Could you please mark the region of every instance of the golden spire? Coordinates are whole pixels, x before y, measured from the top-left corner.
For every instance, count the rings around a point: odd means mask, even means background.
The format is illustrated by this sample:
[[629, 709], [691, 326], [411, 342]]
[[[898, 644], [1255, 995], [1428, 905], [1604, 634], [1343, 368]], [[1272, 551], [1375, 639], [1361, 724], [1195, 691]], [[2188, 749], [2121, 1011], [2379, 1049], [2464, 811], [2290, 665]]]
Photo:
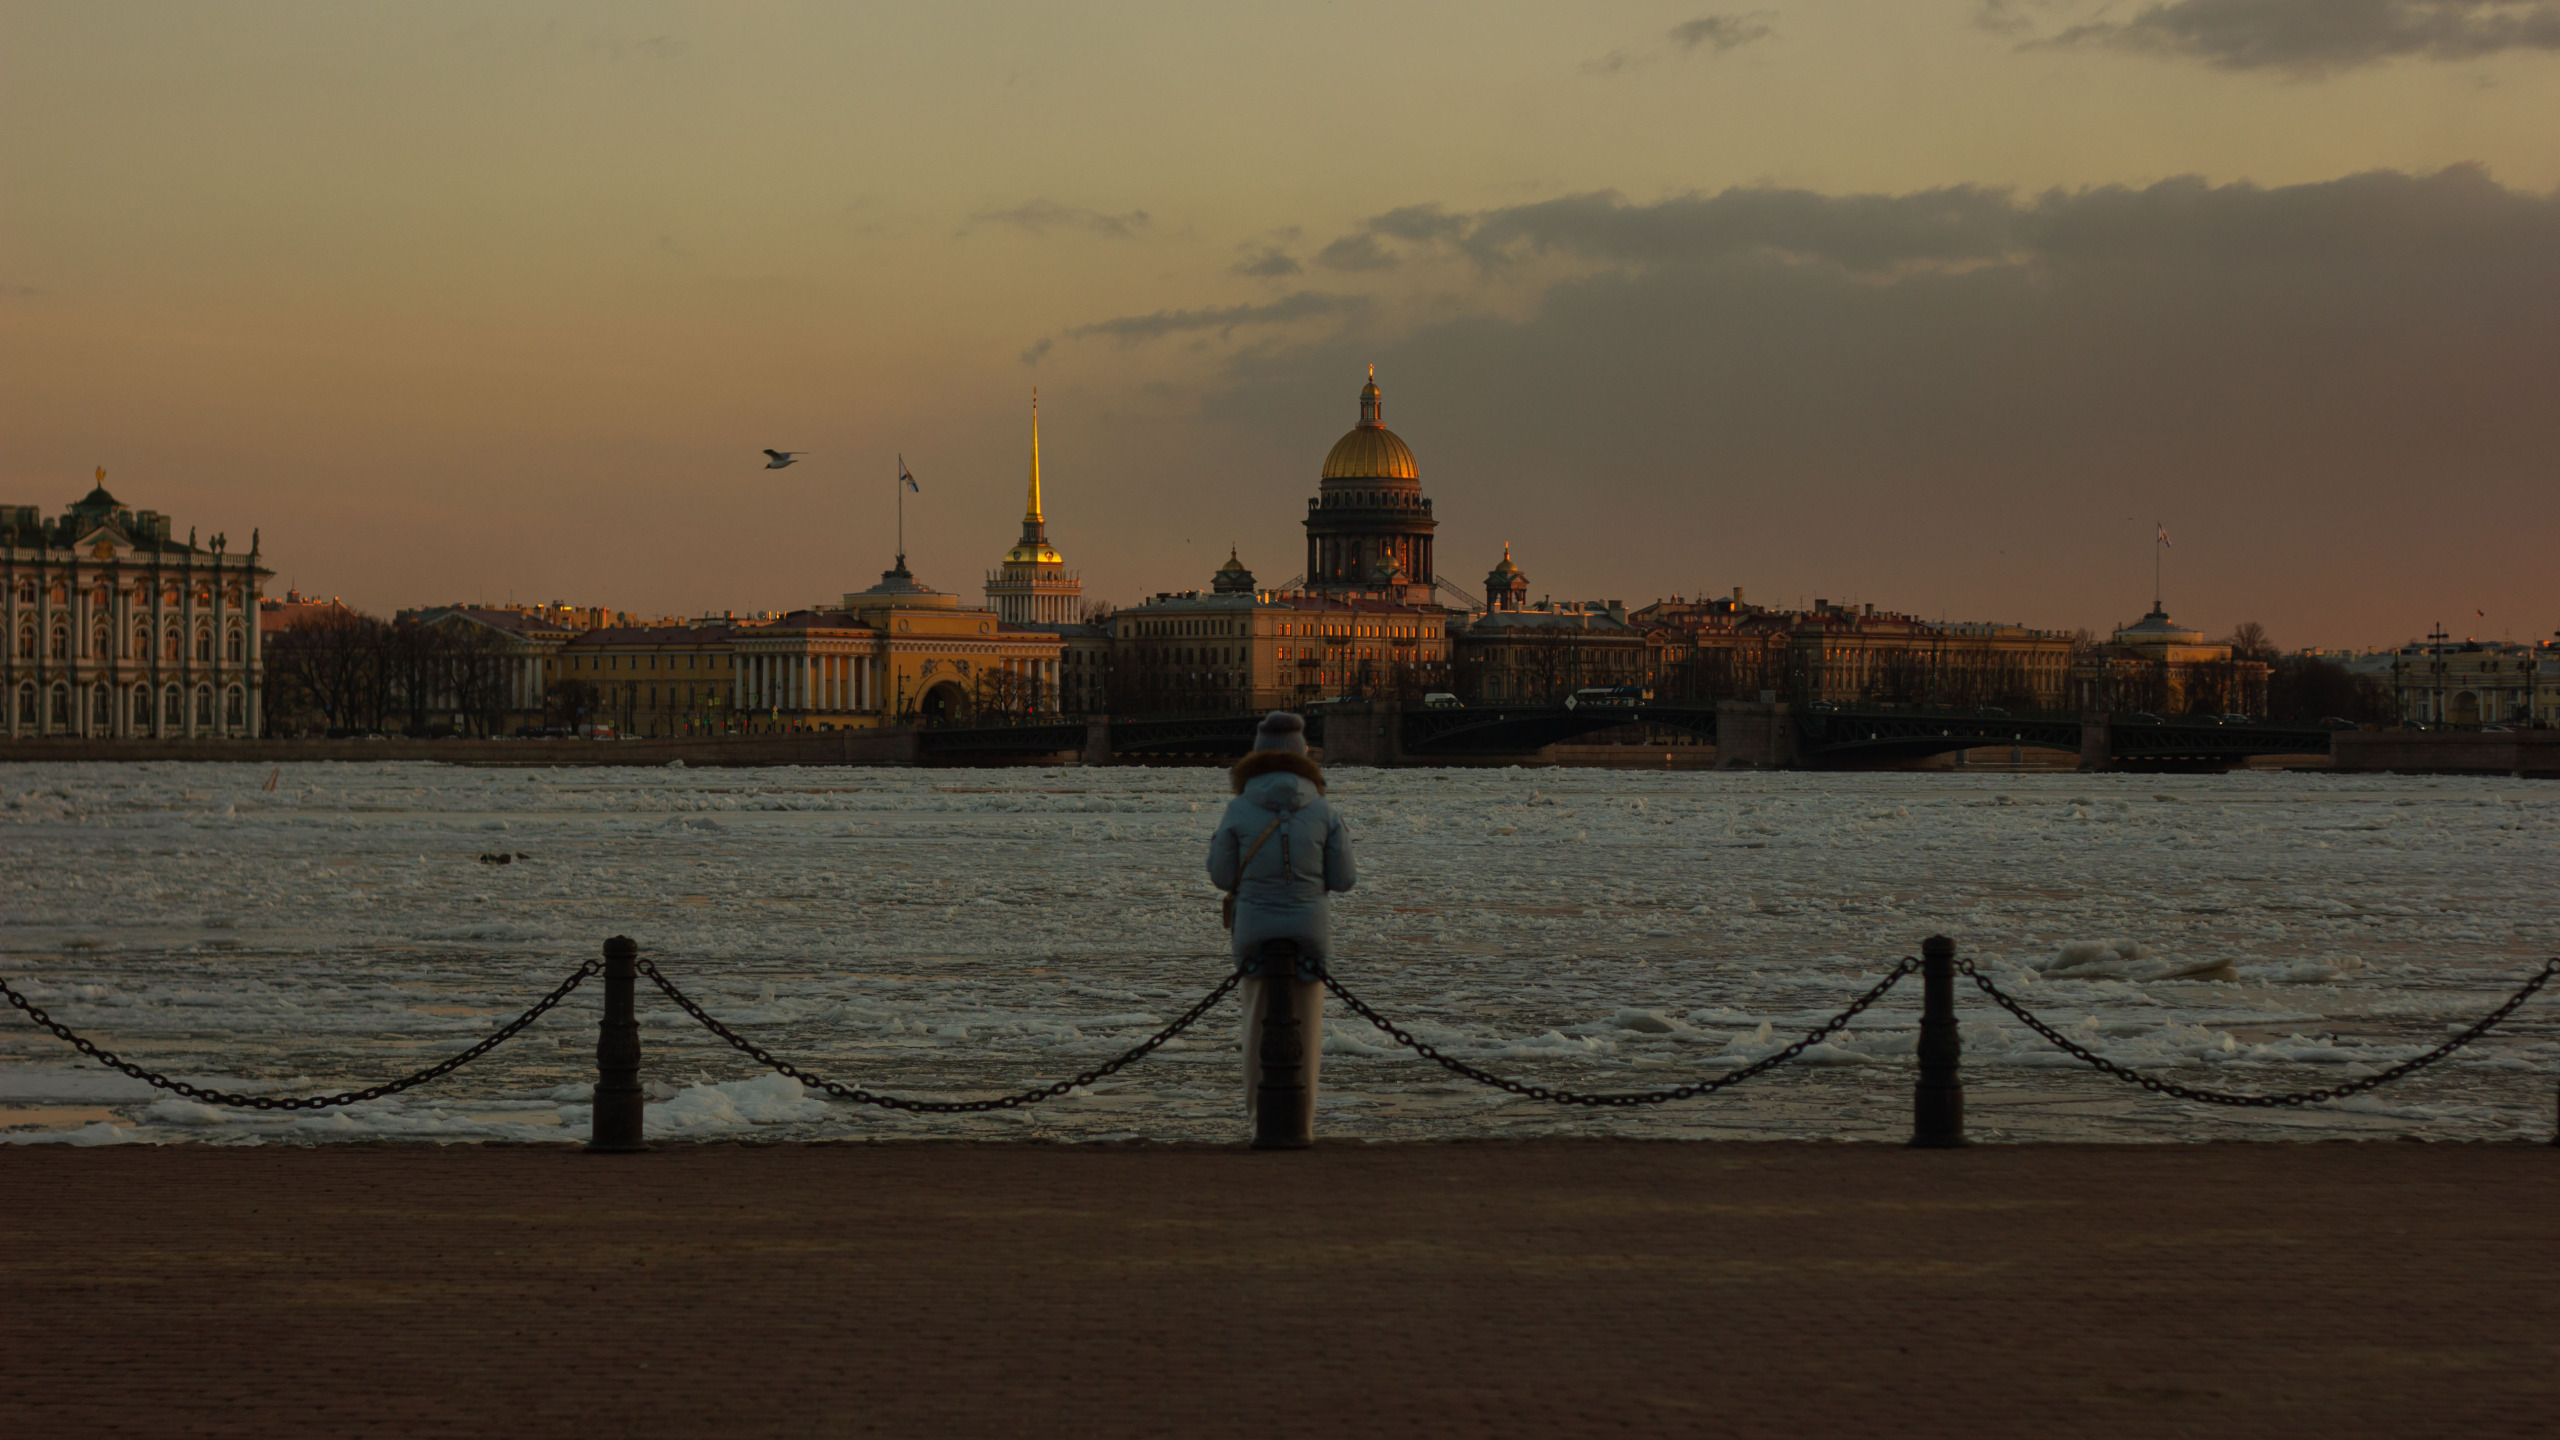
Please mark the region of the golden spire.
[[1360, 425], [1366, 427], [1382, 427], [1382, 396], [1375, 382], [1375, 368], [1373, 363], [1368, 366], [1368, 379], [1361, 394], [1361, 412]]
[[1039, 447], [1037, 423], [1037, 394], [1034, 386], [1032, 400], [1031, 441], [1027, 509], [1024, 519], [1027, 524], [1043, 522], [1041, 491]]

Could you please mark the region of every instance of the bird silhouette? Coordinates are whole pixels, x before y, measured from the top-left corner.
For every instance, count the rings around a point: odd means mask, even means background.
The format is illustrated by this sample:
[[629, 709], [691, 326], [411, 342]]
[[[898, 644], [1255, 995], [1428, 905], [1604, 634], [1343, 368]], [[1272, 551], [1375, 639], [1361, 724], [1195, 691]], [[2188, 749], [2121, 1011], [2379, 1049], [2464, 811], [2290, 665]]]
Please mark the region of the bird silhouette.
[[809, 452], [782, 451], [768, 448], [762, 452], [768, 457], [768, 462], [764, 468], [771, 469], [785, 468], [794, 463], [801, 456]]

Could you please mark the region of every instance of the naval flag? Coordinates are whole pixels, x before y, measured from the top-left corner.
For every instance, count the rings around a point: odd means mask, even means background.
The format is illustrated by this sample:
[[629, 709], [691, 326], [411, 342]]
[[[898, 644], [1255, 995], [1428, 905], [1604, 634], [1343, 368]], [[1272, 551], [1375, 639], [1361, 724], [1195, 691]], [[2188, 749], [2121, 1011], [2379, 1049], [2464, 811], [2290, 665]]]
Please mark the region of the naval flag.
[[920, 493], [920, 487], [905, 465], [902, 454], [899, 457], [899, 480], [908, 491]]

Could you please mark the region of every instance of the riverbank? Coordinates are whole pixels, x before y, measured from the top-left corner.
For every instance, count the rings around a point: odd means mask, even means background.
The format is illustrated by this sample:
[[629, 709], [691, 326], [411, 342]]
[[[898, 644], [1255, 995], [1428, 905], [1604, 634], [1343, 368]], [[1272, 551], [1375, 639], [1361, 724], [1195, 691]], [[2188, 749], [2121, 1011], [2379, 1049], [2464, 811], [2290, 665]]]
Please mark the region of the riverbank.
[[1287, 1427], [1446, 1435], [1989, 1433], [2507, 1436], [2539, 1432], [2553, 1411], [2552, 1335], [2560, 1332], [2560, 1250], [2547, 1242], [2560, 1149], [2522, 1144], [2028, 1146], [1925, 1153], [1886, 1146], [1553, 1141], [1323, 1147], [1296, 1155], [1217, 1147], [922, 1144], [680, 1147], [620, 1158], [535, 1147], [12, 1147], [0, 1153], [0, 1211], [12, 1217], [0, 1325], [17, 1383], [0, 1392], [0, 1429], [17, 1434], [1213, 1435]]

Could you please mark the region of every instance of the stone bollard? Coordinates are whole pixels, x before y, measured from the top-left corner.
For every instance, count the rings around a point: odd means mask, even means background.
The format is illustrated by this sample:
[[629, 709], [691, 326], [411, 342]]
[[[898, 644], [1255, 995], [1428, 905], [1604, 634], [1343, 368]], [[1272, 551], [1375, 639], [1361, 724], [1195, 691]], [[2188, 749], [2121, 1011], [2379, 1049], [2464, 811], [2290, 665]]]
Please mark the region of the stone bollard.
[[1293, 941], [1266, 941], [1260, 960], [1261, 997], [1260, 1078], [1256, 1102], [1256, 1132], [1251, 1146], [1255, 1149], [1309, 1149], [1312, 1141], [1299, 1133], [1298, 1119], [1305, 1105], [1304, 1042], [1292, 999], [1300, 950]]
[[1951, 1148], [1965, 1145], [1962, 1084], [1960, 1072], [1961, 1043], [1954, 1003], [1954, 942], [1946, 936], [1931, 936], [1923, 943], [1924, 1010], [1918, 1042], [1919, 1071], [1914, 1100], [1914, 1130], [1910, 1145], [1923, 1148]]
[[639, 1081], [641, 1050], [635, 1003], [637, 944], [628, 937], [616, 936], [605, 942], [605, 1000], [597, 1050], [598, 1078], [594, 1089], [590, 1140], [585, 1149], [594, 1153], [628, 1153], [648, 1150], [644, 1136], [644, 1097]]

